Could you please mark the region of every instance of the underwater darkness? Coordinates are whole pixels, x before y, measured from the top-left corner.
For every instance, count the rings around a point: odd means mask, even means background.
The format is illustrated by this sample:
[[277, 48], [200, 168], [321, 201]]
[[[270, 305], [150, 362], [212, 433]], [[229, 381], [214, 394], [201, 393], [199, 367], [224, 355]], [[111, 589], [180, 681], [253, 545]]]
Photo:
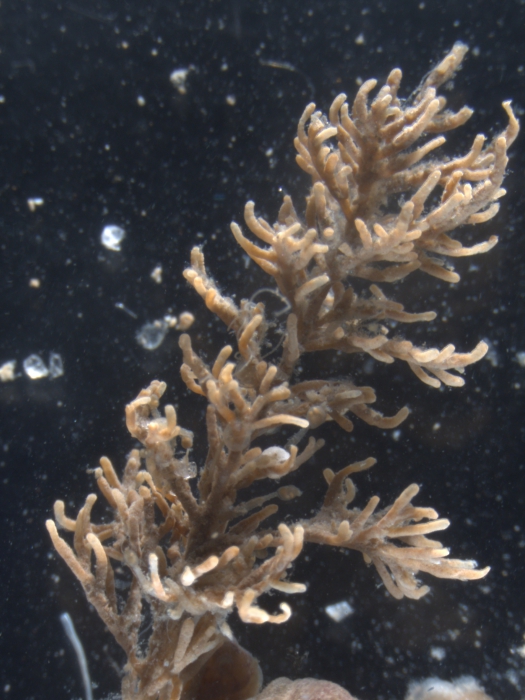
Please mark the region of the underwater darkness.
[[[170, 330], [157, 350], [142, 348], [135, 335], [145, 323], [188, 310], [197, 316], [191, 332], [198, 351], [212, 358], [229, 336], [181, 276], [194, 243], [204, 244], [209, 268], [227, 294], [249, 297], [268, 281], [237, 247], [228, 229], [231, 219], [241, 222], [245, 200], [254, 199], [258, 213], [273, 222], [283, 194], [291, 194], [299, 212], [310, 180], [295, 164], [294, 138], [297, 120], [310, 100], [325, 111], [339, 91], [354, 96], [360, 81], [373, 77], [383, 81], [392, 67], [403, 68], [402, 96], [408, 97], [428, 70], [459, 39], [471, 48], [449, 94], [453, 109], [465, 103], [476, 110], [467, 125], [449, 137], [449, 152], [467, 151], [476, 132], [492, 136], [507, 125], [501, 102], [511, 98], [521, 122], [525, 105], [524, 2], [408, 0], [182, 1], [6, 0], [0, 8], [0, 365], [16, 359], [16, 379], [0, 384], [0, 692], [6, 700], [64, 700], [83, 696], [78, 666], [58, 618], [68, 611], [85, 647], [97, 699], [119, 690], [122, 653], [87, 603], [77, 582], [52, 550], [44, 524], [57, 497], [65, 500], [68, 514], [75, 512], [94, 488], [91, 470], [104, 453], [120, 470], [133, 443], [124, 426], [124, 407], [153, 377], [168, 382], [167, 400], [177, 406], [182, 426], [197, 432], [195, 458], [202, 463], [206, 447], [202, 434], [204, 403], [185, 389], [179, 377], [178, 332]], [[476, 231], [476, 242], [498, 234], [501, 243], [489, 254], [455, 262], [462, 281], [454, 287], [417, 274], [393, 287], [408, 311], [437, 310], [436, 322], [406, 329], [408, 339], [468, 351], [482, 338], [491, 344], [490, 357], [467, 369], [465, 388], [436, 390], [422, 384], [400, 362], [386, 367], [360, 357], [324, 358], [339, 373], [376, 388], [378, 409], [390, 414], [406, 403], [413, 413], [395, 433], [374, 429], [356, 420], [350, 436], [331, 423], [318, 432], [328, 443], [294, 480], [305, 494], [292, 508], [304, 514], [319, 506], [324, 492], [323, 470], [374, 455], [379, 464], [356, 478], [359, 506], [377, 492], [385, 505], [415, 480], [422, 488], [415, 504], [432, 506], [453, 523], [441, 539], [456, 558], [473, 558], [493, 569], [482, 582], [431, 581], [432, 592], [421, 601], [393, 600], [358, 554], [307, 547], [291, 578], [309, 584], [307, 593], [289, 599], [294, 615], [285, 626], [244, 626], [234, 614], [230, 623], [240, 642], [259, 658], [267, 681], [279, 676], [324, 678], [341, 684], [361, 700], [402, 699], [410, 680], [432, 675], [447, 679], [474, 674], [497, 700], [525, 697], [525, 659], [519, 652], [525, 631], [525, 337], [524, 134], [513, 146], [500, 214]], [[31, 380], [22, 370], [22, 360], [36, 353], [48, 365], [50, 352], [63, 358], [64, 375]], [[120, 253], [103, 247], [99, 235], [108, 224], [125, 229]], [[324, 607], [347, 600], [354, 612], [342, 622], [333, 622]], [[187, 70], [185, 88], [169, 81], [175, 69]], [[156, 284], [150, 273], [160, 264], [163, 280]], [[280, 593], [267, 606], [278, 606]]]

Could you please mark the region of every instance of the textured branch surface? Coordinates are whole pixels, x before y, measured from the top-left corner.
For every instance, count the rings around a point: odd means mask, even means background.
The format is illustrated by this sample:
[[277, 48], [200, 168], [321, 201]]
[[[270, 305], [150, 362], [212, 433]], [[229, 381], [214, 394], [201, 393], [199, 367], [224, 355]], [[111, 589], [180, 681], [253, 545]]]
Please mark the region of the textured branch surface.
[[[434, 311], [410, 312], [380, 289], [419, 271], [455, 284], [459, 279], [446, 259], [486, 252], [496, 244], [496, 237], [467, 247], [451, 234], [460, 227], [482, 224], [496, 215], [509, 147], [519, 130], [509, 102], [503, 104], [510, 124], [489, 143], [479, 134], [463, 158], [436, 157], [446, 132], [463, 124], [472, 114], [468, 107], [452, 114], [436, 90], [456, 72], [467, 49], [459, 43], [429, 75], [409, 102], [399, 100], [401, 71], [395, 68], [373, 98], [376, 80], [363, 83], [351, 107], [343, 94], [336, 97], [326, 117], [309, 104], [300, 120], [295, 142], [298, 165], [311, 176], [312, 186], [302, 217], [286, 195], [273, 227], [256, 214], [253, 201], [244, 208], [249, 237], [233, 222], [231, 229], [236, 242], [274, 282], [288, 309], [281, 342], [267, 357], [263, 352], [268, 331], [277, 321], [267, 319], [264, 304], [243, 300], [238, 304], [223, 294], [207, 270], [202, 250], [194, 247], [185, 276], [211, 312], [223, 321], [233, 338], [210, 363], [185, 334], [179, 338], [183, 357], [181, 376], [188, 389], [205, 403], [208, 452], [203, 465], [192, 462], [193, 433], [181, 426], [174, 406], [159, 407], [167, 385], [155, 380], [126, 407], [126, 428], [141, 446], [130, 453], [121, 479], [106, 456], [95, 471], [96, 483], [112, 515], [97, 525], [91, 518], [97, 497], [91, 493], [75, 519], [66, 516], [64, 502], [55, 502], [55, 520], [46, 522], [54, 547], [80, 582], [88, 598], [128, 657], [121, 691], [124, 700], [245, 700], [256, 696], [262, 684], [258, 662], [235, 643], [226, 620], [234, 609], [245, 623], [284, 623], [292, 613], [287, 601], [267, 609], [260, 597], [273, 590], [282, 595], [305, 592], [305, 584], [290, 581], [290, 570], [307, 541], [355, 550], [374, 566], [390, 595], [420, 599], [430, 588], [418, 576], [470, 580], [488, 574], [473, 562], [448, 559], [449, 550], [427, 536], [449, 526], [433, 509], [412, 505], [420, 487], [412, 483], [391, 505], [379, 511], [379, 497], [373, 495], [362, 509], [353, 506], [356, 490], [351, 476], [374, 465], [370, 458], [335, 471], [325, 464], [326, 496], [317, 515], [294, 523], [277, 516], [278, 504], [302, 495], [289, 476], [323, 447], [323, 441], [305, 435], [330, 420], [351, 432], [354, 417], [383, 429], [395, 428], [409, 415], [406, 407], [387, 417], [371, 407], [376, 399], [374, 389], [340, 378], [294, 380], [294, 368], [305, 353], [325, 351], [367, 356], [388, 364], [400, 359], [429, 387], [462, 386], [464, 368], [484, 357], [488, 347], [482, 341], [470, 352], [458, 352], [452, 343], [441, 349], [418, 347], [400, 336], [390, 337], [390, 326], [434, 321]], [[351, 696], [333, 684], [306, 679], [296, 683], [280, 678], [263, 691], [260, 700], [308, 698], [342, 700]], [[424, 685], [411, 691], [410, 699], [442, 697]], [[485, 698], [467, 683], [464, 698]], [[256, 483], [274, 483], [267, 492]]]

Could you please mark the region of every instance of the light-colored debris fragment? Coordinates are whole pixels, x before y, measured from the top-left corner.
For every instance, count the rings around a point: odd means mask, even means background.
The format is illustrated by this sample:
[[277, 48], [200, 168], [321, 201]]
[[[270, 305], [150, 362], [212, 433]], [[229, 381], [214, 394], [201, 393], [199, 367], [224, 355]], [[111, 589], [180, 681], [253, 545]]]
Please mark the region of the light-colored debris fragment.
[[346, 600], [342, 600], [342, 601], [325, 607], [325, 612], [330, 618], [336, 622], [340, 622], [347, 618], [355, 612], [353, 608]]
[[121, 249], [121, 243], [125, 235], [125, 230], [118, 226], [114, 225], [106, 225], [101, 234], [101, 242], [103, 246], [110, 250], [119, 252]]
[[49, 371], [41, 357], [35, 354], [32, 354], [23, 361], [23, 367], [24, 371], [29, 378], [34, 380], [43, 378], [49, 376]]
[[27, 203], [28, 207], [31, 212], [35, 212], [37, 208], [38, 207], [42, 206], [44, 204], [44, 200], [40, 197], [35, 197], [37, 198], [29, 198], [27, 199]]
[[165, 338], [168, 330], [168, 325], [164, 319], [161, 319], [145, 323], [139, 330], [136, 335], [137, 342], [143, 347], [148, 350], [152, 350], [156, 349], [161, 345]]
[[189, 312], [184, 312], [179, 315], [177, 329], [180, 330], [185, 331], [190, 328], [193, 323], [194, 323], [195, 319], [194, 315]]
[[179, 94], [184, 95], [188, 92], [187, 91], [186, 80], [189, 72], [192, 67], [191, 66], [187, 68], [180, 68], [173, 70], [170, 76], [170, 81], [174, 87], [178, 90]]
[[51, 379], [58, 378], [64, 374], [63, 360], [59, 354], [52, 352], [49, 357], [49, 374]]
[[16, 361], [12, 360], [4, 363], [0, 368], [0, 381], [3, 382], [13, 381], [15, 378], [15, 373]]
[[163, 270], [161, 265], [157, 265], [151, 273], [150, 276], [153, 280], [155, 282], [158, 284], [162, 284], [162, 276]]

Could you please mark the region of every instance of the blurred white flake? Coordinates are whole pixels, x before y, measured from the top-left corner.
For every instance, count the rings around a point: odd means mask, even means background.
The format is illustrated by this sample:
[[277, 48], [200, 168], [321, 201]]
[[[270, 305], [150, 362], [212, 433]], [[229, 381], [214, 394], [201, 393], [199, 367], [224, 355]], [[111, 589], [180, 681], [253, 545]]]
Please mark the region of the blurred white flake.
[[165, 338], [169, 327], [167, 322], [163, 319], [145, 323], [139, 330], [136, 335], [136, 339], [139, 344], [146, 349], [153, 350], [157, 348], [161, 345]]
[[190, 70], [194, 66], [190, 66], [187, 68], [180, 68], [173, 70], [170, 76], [170, 81], [174, 87], [178, 90], [179, 94], [183, 95], [187, 93], [186, 80], [187, 76]]
[[33, 380], [44, 378], [49, 376], [52, 380], [64, 374], [63, 362], [61, 357], [59, 354], [51, 352], [49, 356], [49, 367], [47, 367], [44, 361], [39, 355], [33, 354], [27, 357], [23, 362], [23, 367], [24, 371], [29, 378]]
[[121, 250], [120, 244], [123, 239], [125, 235], [124, 229], [115, 225], [108, 225], [104, 227], [101, 236], [101, 241], [103, 246], [110, 250], [117, 251], [117, 252]]
[[43, 205], [45, 203], [44, 202], [43, 198], [39, 197], [34, 197], [36, 198], [31, 198], [27, 199], [27, 204], [30, 211], [32, 212], [36, 211], [36, 208]]
[[13, 381], [15, 378], [15, 374], [16, 360], [11, 360], [13, 361], [8, 361], [3, 364], [0, 368], [0, 381], [3, 382]]
[[52, 379], [56, 378], [63, 375], [64, 373], [63, 361], [60, 355], [56, 353], [50, 353], [49, 360], [49, 374]]
[[49, 371], [41, 357], [35, 354], [32, 354], [23, 361], [23, 369], [29, 378], [34, 380], [43, 378], [49, 376]]
[[328, 616], [336, 622], [340, 622], [349, 616], [354, 613], [353, 607], [345, 600], [339, 602], [325, 607], [325, 611]]
[[525, 367], [525, 352], [521, 351], [516, 353], [515, 358], [517, 362], [521, 367]]

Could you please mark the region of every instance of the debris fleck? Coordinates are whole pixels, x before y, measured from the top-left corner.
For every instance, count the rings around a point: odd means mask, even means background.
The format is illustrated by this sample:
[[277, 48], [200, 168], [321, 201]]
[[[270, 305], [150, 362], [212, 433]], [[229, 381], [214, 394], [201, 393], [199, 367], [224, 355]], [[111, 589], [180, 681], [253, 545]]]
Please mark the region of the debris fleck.
[[355, 612], [353, 607], [345, 600], [339, 602], [325, 607], [325, 611], [328, 616], [336, 622], [340, 622]]
[[109, 225], [104, 227], [101, 236], [102, 245], [110, 250], [117, 251], [117, 252], [121, 250], [120, 244], [125, 236], [125, 231], [121, 227], [114, 225]]
[[31, 278], [29, 281], [29, 287], [36, 289], [40, 288], [41, 284], [41, 280], [37, 278]]
[[44, 203], [44, 199], [39, 197], [35, 197], [37, 198], [31, 198], [27, 199], [27, 203], [28, 207], [31, 212], [35, 212], [37, 208], [38, 207], [43, 205]]
[[161, 265], [157, 265], [151, 273], [150, 276], [153, 280], [155, 282], [158, 284], [162, 284], [162, 278], [163, 270]]
[[184, 312], [179, 315], [177, 329], [180, 330], [185, 331], [189, 329], [194, 322], [195, 318], [193, 314], [189, 312]]
[[49, 376], [51, 380], [54, 379], [64, 374], [63, 360], [58, 353], [51, 352], [49, 355], [49, 367], [47, 367], [44, 361], [39, 355], [33, 354], [27, 357], [22, 363], [24, 371], [29, 378], [34, 380], [44, 378]]
[[430, 649], [429, 654], [431, 658], [438, 661], [442, 661], [445, 659], [446, 655], [446, 651], [443, 647], [433, 646]]
[[192, 67], [192, 66], [186, 68], [180, 68], [176, 69], [171, 73], [170, 77], [170, 81], [174, 87], [178, 90], [179, 94], [184, 95], [187, 93], [186, 79], [189, 72]]
[[525, 367], [525, 352], [521, 351], [516, 353], [515, 358], [516, 362], [522, 367]]
[[35, 354], [32, 354], [23, 361], [23, 367], [24, 371], [29, 378], [34, 380], [43, 378], [49, 376], [49, 371], [41, 357]]
[[143, 347], [148, 350], [153, 350], [157, 348], [161, 345], [165, 338], [169, 327], [167, 322], [163, 319], [145, 323], [139, 330], [136, 335], [137, 342]]
[[133, 318], [136, 319], [138, 318], [137, 314], [132, 311], [125, 306], [122, 302], [116, 302], [115, 304], [115, 308], [116, 308], [123, 311], [128, 315]]
[[0, 366], [0, 381], [3, 382], [13, 381], [15, 378], [15, 373], [16, 361], [12, 360], [6, 362]]
[[49, 358], [49, 374], [51, 379], [54, 379], [64, 374], [63, 360], [59, 354], [51, 352]]

